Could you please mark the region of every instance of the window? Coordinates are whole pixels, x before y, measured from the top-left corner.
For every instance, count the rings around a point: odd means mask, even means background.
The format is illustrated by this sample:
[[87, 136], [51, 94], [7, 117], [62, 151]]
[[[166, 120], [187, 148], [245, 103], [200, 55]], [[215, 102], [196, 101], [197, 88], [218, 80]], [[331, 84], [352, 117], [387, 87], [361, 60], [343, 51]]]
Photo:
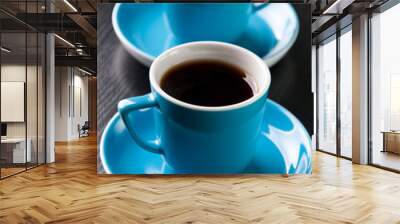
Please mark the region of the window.
[[352, 158], [352, 36], [351, 27], [348, 27], [351, 29], [340, 36], [340, 154], [345, 157]]
[[371, 77], [370, 118], [371, 122], [370, 129], [370, 137], [372, 142], [372, 146], [370, 154], [372, 163], [381, 166], [396, 170], [400, 170], [400, 65], [399, 61], [400, 43], [400, 28], [398, 24], [400, 20], [400, 5], [397, 5], [381, 13], [373, 15], [371, 19], [371, 69]]
[[319, 46], [318, 51], [318, 98], [318, 149], [324, 151], [332, 153], [336, 153], [336, 106], [336, 79], [337, 75], [336, 68], [336, 38], [324, 44]]

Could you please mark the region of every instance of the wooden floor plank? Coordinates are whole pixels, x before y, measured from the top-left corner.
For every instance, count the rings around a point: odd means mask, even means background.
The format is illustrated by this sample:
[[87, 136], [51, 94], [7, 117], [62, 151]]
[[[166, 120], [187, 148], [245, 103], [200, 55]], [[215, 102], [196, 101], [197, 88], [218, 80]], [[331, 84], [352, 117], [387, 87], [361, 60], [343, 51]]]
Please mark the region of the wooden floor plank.
[[97, 148], [95, 136], [67, 143], [56, 144], [56, 163], [42, 166], [0, 181], [0, 223], [212, 223], [400, 223], [400, 175], [369, 166], [355, 165], [348, 161], [318, 152], [314, 153], [313, 176], [302, 175], [286, 177], [278, 175], [190, 176], [137, 176], [121, 175], [117, 176], [97, 175], [96, 168]]

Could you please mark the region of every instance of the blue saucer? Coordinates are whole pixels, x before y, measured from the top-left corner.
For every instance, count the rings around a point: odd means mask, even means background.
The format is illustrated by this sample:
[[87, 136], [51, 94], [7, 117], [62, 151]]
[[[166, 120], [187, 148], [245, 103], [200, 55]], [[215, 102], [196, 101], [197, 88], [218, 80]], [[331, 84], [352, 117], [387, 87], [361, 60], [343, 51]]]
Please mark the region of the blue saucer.
[[[149, 66], [155, 58], [167, 49], [183, 43], [178, 40], [172, 33], [169, 27], [165, 13], [165, 8], [166, 4], [142, 3], [137, 4], [127, 3], [119, 3], [114, 6], [112, 20], [114, 29], [118, 37], [128, 52], [142, 63]], [[239, 39], [233, 43], [248, 49], [252, 51], [262, 58], [268, 66], [272, 66], [278, 62], [289, 50], [294, 43], [299, 33], [299, 23], [297, 15], [295, 11], [290, 4], [284, 3], [278, 4], [271, 4], [250, 16], [249, 23], [247, 28]]]
[[[307, 174], [311, 173], [311, 141], [307, 132], [301, 123], [287, 110], [269, 99], [266, 103], [266, 111], [262, 127], [262, 133], [257, 141], [253, 146], [257, 148], [253, 160], [242, 173], [285, 174]], [[139, 147], [130, 136], [126, 128], [119, 115], [115, 114], [106, 127], [103, 133], [100, 144], [100, 154], [103, 165], [107, 173], [114, 174], [178, 174], [168, 165], [163, 156], [151, 153]], [[155, 125], [153, 113], [160, 113], [158, 109], [147, 109], [132, 114], [135, 121], [137, 131], [147, 139], [152, 138], [154, 133]]]

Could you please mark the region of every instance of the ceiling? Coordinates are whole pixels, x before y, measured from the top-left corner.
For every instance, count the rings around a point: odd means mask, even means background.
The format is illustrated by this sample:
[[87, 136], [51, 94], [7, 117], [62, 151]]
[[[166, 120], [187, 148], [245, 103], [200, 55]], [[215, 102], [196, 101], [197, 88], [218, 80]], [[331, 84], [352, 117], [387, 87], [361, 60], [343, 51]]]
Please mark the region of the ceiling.
[[[47, 5], [45, 0], [0, 0], [0, 24], [2, 31], [2, 45], [12, 51], [8, 53], [2, 51], [2, 55], [7, 54], [3, 59], [15, 61], [22, 60], [27, 56], [28, 59], [35, 57], [38, 50], [36, 37], [37, 33], [50, 32], [57, 34], [55, 41], [56, 64], [85, 67], [91, 71], [96, 71], [96, 67], [97, 49], [96, 51], [97, 4], [97, 0], [47, 0]], [[83, 63], [79, 64], [80, 60]]]
[[325, 39], [333, 34], [338, 30], [342, 29], [352, 23], [352, 18], [357, 16], [363, 13], [369, 12], [373, 12], [381, 6], [388, 2], [393, 0], [308, 0], [307, 3], [311, 4], [312, 12], [313, 16], [312, 23], [312, 31], [313, 43], [317, 43]]
[[7, 52], [2, 51], [2, 62], [11, 63], [25, 63], [26, 60], [29, 63], [36, 63], [38, 57], [42, 57], [44, 54], [44, 35], [36, 33], [27, 33], [27, 35], [24, 33], [2, 33], [1, 38], [2, 47], [3, 47], [11, 51], [6, 53]]

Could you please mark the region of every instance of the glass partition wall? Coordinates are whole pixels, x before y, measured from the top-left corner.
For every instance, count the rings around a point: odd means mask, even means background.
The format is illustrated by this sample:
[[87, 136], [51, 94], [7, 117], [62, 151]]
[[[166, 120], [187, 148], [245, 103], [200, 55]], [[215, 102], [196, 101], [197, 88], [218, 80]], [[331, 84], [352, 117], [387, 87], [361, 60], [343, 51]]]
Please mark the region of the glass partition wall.
[[[1, 104], [0, 108], [1, 112], [1, 142], [0, 146], [1, 154], [1, 178], [26, 170], [26, 159], [30, 157], [30, 150], [26, 151], [27, 146], [26, 135], [26, 112], [25, 108], [26, 82], [27, 69], [26, 64], [26, 32], [17, 32], [9, 33], [1, 32], [1, 39], [2, 53], [1, 60]], [[29, 158], [27, 162], [30, 162]]]
[[400, 43], [400, 28], [398, 24], [400, 20], [400, 3], [382, 12], [374, 14], [371, 19], [371, 49], [370, 100], [370, 109], [369, 113], [371, 126], [370, 124], [370, 162], [374, 165], [397, 171], [400, 171], [400, 65], [399, 61]]
[[325, 40], [318, 44], [317, 49], [317, 62], [318, 66], [317, 73], [317, 125], [317, 149], [324, 152], [346, 158], [351, 160], [352, 154], [352, 150], [351, 146], [352, 138], [352, 57], [352, 34], [350, 25]]
[[[1, 138], [0, 151], [0, 178], [2, 179], [15, 174], [45, 163], [45, 71], [45, 35], [7, 13], [0, 11], [0, 42], [1, 50], [0, 63], [1, 69], [0, 78], [1, 84], [0, 88], [1, 92], [0, 103]], [[26, 12], [34, 12], [39, 9], [38, 3], [35, 1], [36, 6], [22, 1], [18, 3], [18, 7]], [[12, 22], [12, 26], [8, 25]]]
[[[400, 4], [395, 1], [389, 1], [369, 12], [368, 37], [369, 42], [368, 49], [369, 53], [368, 64], [368, 164], [400, 173], [400, 65], [399, 61], [400, 43], [400, 27], [398, 23], [400, 19]], [[336, 37], [331, 37], [317, 44], [318, 72], [317, 77], [318, 81], [317, 96], [317, 149], [349, 159], [352, 157], [352, 57], [352, 33], [351, 25], [336, 33]]]

